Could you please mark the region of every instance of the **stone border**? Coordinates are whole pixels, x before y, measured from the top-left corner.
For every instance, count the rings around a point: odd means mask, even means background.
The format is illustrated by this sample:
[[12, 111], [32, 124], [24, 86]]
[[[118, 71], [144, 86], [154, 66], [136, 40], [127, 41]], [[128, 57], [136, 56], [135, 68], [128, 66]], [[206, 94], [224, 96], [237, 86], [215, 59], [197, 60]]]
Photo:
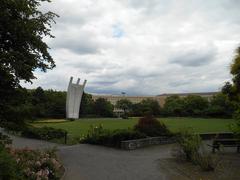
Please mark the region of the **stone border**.
[[128, 150], [132, 150], [148, 146], [153, 145], [167, 144], [171, 144], [176, 142], [176, 138], [174, 137], [165, 136], [162, 136], [158, 137], [153, 137], [138, 139], [133, 140], [121, 141], [121, 149]]

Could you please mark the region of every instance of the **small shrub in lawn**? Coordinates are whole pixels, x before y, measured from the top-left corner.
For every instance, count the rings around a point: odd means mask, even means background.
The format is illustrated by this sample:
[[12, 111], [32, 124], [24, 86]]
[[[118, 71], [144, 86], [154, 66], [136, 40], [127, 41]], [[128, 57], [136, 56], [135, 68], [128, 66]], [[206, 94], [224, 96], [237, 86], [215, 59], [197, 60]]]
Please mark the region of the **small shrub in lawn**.
[[194, 133], [188, 129], [181, 131], [177, 141], [180, 149], [179, 153], [180, 152], [182, 152], [185, 156], [186, 160], [194, 162], [199, 150], [201, 143], [201, 139], [199, 135]]
[[38, 128], [30, 126], [31, 127], [26, 128], [23, 132], [22, 130], [22, 136], [30, 138], [34, 138], [39, 139], [46, 140], [59, 139], [65, 137], [66, 131], [61, 129], [57, 129], [50, 127], [44, 127]]
[[145, 134], [148, 136], [153, 136], [151, 137], [165, 135], [170, 135], [170, 132], [166, 126], [162, 123], [152, 116], [146, 116], [144, 117], [139, 119], [138, 123], [134, 128], [135, 130]]
[[146, 135], [140, 132], [129, 129], [121, 130], [114, 130], [112, 131], [104, 129], [102, 125], [98, 126], [94, 126], [96, 127], [91, 126], [90, 130], [88, 132], [87, 136], [81, 139], [81, 143], [85, 143], [101, 145], [109, 146], [114, 147], [120, 147], [121, 141], [128, 140], [144, 138], [146, 137]]

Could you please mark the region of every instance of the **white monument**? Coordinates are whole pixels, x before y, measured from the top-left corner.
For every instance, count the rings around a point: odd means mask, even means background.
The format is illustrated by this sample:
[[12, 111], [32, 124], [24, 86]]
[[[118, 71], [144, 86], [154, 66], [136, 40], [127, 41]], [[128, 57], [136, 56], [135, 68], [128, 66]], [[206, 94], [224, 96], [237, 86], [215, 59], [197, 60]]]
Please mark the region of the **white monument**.
[[72, 83], [73, 79], [73, 77], [71, 77], [69, 82], [67, 94], [66, 103], [66, 118], [73, 119], [78, 119], [79, 117], [80, 104], [81, 102], [83, 91], [87, 81], [85, 79], [84, 82], [82, 85], [80, 83], [80, 79], [79, 77], [76, 84]]

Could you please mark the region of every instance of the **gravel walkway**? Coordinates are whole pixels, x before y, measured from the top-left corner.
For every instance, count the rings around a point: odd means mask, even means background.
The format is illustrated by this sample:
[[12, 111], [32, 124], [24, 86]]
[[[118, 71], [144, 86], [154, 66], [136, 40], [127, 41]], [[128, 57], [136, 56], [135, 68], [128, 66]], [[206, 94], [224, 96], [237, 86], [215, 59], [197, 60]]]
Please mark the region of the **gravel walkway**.
[[[132, 151], [125, 151], [106, 147], [83, 144], [76, 145], [70, 146], [59, 145], [54, 143], [32, 139], [23, 138], [10, 135], [13, 140], [13, 146], [18, 148], [27, 147], [35, 149], [41, 148], [45, 148], [56, 147], [59, 149], [58, 154], [61, 161], [62, 161], [66, 171], [63, 179], [68, 180], [150, 180], [163, 180], [176, 179], [181, 180], [178, 178], [173, 178], [173, 174], [166, 173], [166, 169], [160, 167], [158, 162], [162, 159], [171, 158], [171, 153], [172, 145], [164, 145], [154, 146], [147, 148], [140, 149]], [[0, 133], [2, 130], [0, 128]]]

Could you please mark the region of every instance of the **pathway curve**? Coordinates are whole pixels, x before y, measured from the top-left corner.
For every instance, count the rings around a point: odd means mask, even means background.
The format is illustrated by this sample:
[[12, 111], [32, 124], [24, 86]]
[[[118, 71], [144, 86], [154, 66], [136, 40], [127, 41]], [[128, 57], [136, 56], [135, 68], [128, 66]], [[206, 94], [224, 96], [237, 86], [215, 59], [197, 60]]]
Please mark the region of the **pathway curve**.
[[[66, 170], [65, 177], [64, 175], [63, 179], [68, 180], [146, 180], [150, 179], [153, 180], [186, 179], [180, 177], [180, 179], [172, 173], [172, 174], [167, 173], [166, 169], [162, 168], [159, 166], [161, 159], [171, 158], [171, 153], [172, 145], [164, 145], [154, 146], [147, 148], [139, 149], [132, 151], [125, 151], [106, 147], [83, 144], [68, 146], [32, 139], [23, 138], [10, 135], [13, 140], [13, 146], [19, 148], [25, 147], [36, 148], [45, 148], [56, 147], [59, 149], [58, 154], [60, 159], [63, 163]], [[0, 132], [2, 131], [0, 128]]]

